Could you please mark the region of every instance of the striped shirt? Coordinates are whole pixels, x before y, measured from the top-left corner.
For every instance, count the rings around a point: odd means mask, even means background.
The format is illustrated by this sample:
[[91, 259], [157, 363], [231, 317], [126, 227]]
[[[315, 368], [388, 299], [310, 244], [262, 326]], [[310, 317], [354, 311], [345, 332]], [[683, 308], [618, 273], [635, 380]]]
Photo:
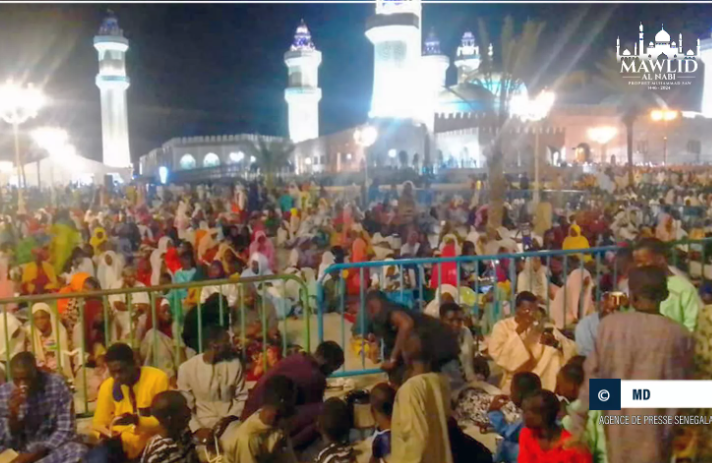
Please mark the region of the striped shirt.
[[352, 448], [348, 445], [333, 443], [325, 448], [319, 453], [313, 463], [356, 463], [356, 459]]
[[147, 445], [142, 457], [141, 463], [200, 463], [192, 435], [189, 430], [186, 430], [177, 442], [173, 438], [157, 435], [152, 438]]

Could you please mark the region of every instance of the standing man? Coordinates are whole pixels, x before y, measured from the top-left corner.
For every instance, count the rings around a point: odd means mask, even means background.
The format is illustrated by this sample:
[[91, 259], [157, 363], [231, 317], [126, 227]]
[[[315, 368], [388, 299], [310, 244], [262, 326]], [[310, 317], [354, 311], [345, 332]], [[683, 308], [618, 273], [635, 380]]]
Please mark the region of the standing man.
[[343, 365], [344, 359], [344, 353], [341, 347], [333, 341], [325, 341], [318, 346], [315, 354], [294, 354], [283, 359], [261, 377], [250, 393], [242, 414], [242, 420], [246, 421], [249, 417], [262, 407], [265, 399], [267, 385], [272, 377], [283, 376], [289, 379], [295, 384], [298, 391], [296, 407], [296, 415], [293, 419], [292, 428], [292, 440], [295, 447], [302, 448], [314, 441], [318, 436], [316, 422], [323, 406], [324, 395], [327, 385], [326, 378]]
[[505, 394], [509, 394], [513, 375], [518, 372], [529, 371], [541, 377], [542, 388], [553, 391], [556, 386], [556, 377], [560, 368], [572, 357], [576, 354], [576, 345], [553, 326], [546, 326], [538, 306], [538, 299], [533, 293], [525, 291], [518, 294], [515, 301], [516, 311], [514, 316], [497, 322], [494, 326], [488, 345], [489, 352], [495, 363], [503, 369], [501, 388]]
[[111, 377], [103, 382], [99, 390], [93, 422], [94, 430], [103, 441], [88, 453], [85, 460], [86, 463], [121, 463], [139, 458], [148, 440], [159, 431], [159, 423], [150, 413], [153, 398], [159, 393], [169, 389], [169, 381], [167, 375], [161, 370], [151, 367], [137, 365], [133, 351], [127, 344], [117, 343], [108, 348], [105, 358]]
[[248, 395], [241, 361], [233, 348], [229, 334], [226, 329], [220, 326], [209, 326], [204, 333], [204, 353], [193, 357], [181, 365], [178, 372], [178, 388], [185, 397], [191, 412], [190, 428], [199, 444], [213, 446], [216, 437], [229, 463], [233, 461], [235, 440], [234, 436]]
[[32, 353], [23, 351], [12, 358], [10, 365], [13, 381], [0, 385], [0, 454], [11, 449], [19, 454], [12, 463], [78, 463], [86, 451], [85, 447], [76, 441], [76, 422], [73, 410], [73, 399], [64, 379], [59, 375], [39, 371]]
[[[661, 316], [662, 303], [669, 297], [666, 281], [668, 277], [666, 271], [656, 266], [634, 268], [630, 273], [630, 300], [634, 311], [613, 313], [605, 318], [600, 324], [594, 350], [587, 358], [584, 367], [586, 375], [579, 396], [582, 405], [571, 415], [573, 435], [583, 443], [590, 402], [589, 380], [593, 378], [619, 378], [623, 380], [683, 380], [692, 378], [693, 354], [694, 345], [692, 336], [683, 325]], [[611, 426], [606, 429], [607, 454], [609, 463], [642, 463], [671, 461], [672, 454], [673, 424], [644, 424], [633, 426]], [[637, 415], [678, 415], [678, 409], [625, 409], [614, 411], [603, 411], [604, 414], [615, 417]]]
[[660, 314], [665, 316], [683, 325], [692, 333], [696, 329], [698, 314], [702, 307], [702, 303], [694, 286], [675, 269], [669, 266], [666, 257], [668, 246], [660, 240], [653, 238], [645, 238], [638, 243], [633, 254], [634, 261], [637, 267], [654, 266], [664, 271], [667, 277], [666, 283], [669, 295], [660, 305]]

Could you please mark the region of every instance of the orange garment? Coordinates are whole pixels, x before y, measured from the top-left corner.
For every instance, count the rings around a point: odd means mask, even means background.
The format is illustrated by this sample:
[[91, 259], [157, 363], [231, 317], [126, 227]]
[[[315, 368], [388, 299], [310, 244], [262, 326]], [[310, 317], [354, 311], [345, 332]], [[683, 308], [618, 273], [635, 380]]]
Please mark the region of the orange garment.
[[[88, 273], [78, 273], [73, 276], [68, 285], [60, 289], [58, 293], [63, 294], [76, 293], [83, 292], [85, 283], [87, 279], [91, 277]], [[60, 316], [65, 313], [71, 299], [57, 299], [57, 309]]]
[[[361, 276], [363, 273], [363, 282], [366, 287], [368, 286], [369, 278], [369, 273], [367, 268], [362, 270], [357, 268], [348, 271], [347, 282], [347, 294], [354, 295], [360, 294], [361, 286]], [[350, 261], [353, 263], [364, 262], [368, 260], [368, 244], [363, 238], [359, 236], [354, 241], [351, 248], [351, 257]]]

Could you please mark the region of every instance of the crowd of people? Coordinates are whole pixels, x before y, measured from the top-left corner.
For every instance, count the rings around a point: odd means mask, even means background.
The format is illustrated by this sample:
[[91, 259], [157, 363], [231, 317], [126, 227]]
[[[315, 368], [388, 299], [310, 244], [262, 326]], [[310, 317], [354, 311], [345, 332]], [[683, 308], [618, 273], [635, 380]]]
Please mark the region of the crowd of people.
[[[0, 231], [0, 298], [56, 294], [56, 301], [5, 303], [0, 319], [0, 362], [10, 380], [0, 387], [0, 447], [13, 462], [165, 462], [224, 461], [238, 463], [277, 461], [330, 463], [355, 462], [360, 456], [354, 401], [328, 395], [328, 378], [345, 363], [349, 347], [325, 340], [311, 354], [280, 329], [280, 320], [310, 313], [315, 300], [276, 276], [289, 274], [324, 287], [319, 313], [335, 312], [353, 325], [353, 339], [388, 374], [385, 382], [374, 381], [368, 392], [373, 433], [366, 451], [372, 462], [670, 462], [674, 445], [690, 433], [667, 425], [602, 428], [597, 416], [635, 411], [597, 412], [588, 410], [588, 378], [679, 379], [712, 377], [712, 315], [703, 303], [712, 299], [712, 289], [705, 282], [711, 253], [705, 242], [679, 242], [712, 234], [712, 202], [706, 174], [644, 171], [635, 190], [600, 181], [592, 190], [566, 198], [554, 190], [536, 203], [526, 194], [504, 206], [501, 226], [491, 227], [480, 187], [473, 185], [469, 202], [457, 195], [434, 194], [422, 203], [411, 182], [385, 191], [385, 197], [364, 207], [358, 190], [330, 191], [312, 184], [175, 187], [130, 186], [111, 189], [75, 189], [53, 197], [54, 204], [30, 214], [5, 213]], [[74, 401], [76, 395], [93, 404], [92, 436], [77, 437]], [[383, 267], [333, 271], [331, 265], [380, 260]], [[458, 258], [463, 260], [422, 266], [398, 260], [426, 257]], [[698, 455], [712, 454], [704, 435], [695, 437]], [[106, 289], [122, 291], [104, 297], [95, 292]], [[461, 300], [474, 293], [474, 303]]]

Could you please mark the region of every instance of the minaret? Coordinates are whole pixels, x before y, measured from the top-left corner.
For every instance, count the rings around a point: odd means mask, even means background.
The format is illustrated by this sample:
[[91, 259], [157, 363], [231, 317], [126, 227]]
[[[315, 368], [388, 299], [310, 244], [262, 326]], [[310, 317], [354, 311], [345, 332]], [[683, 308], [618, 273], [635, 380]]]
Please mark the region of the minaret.
[[458, 70], [458, 84], [463, 83], [468, 80], [468, 77], [479, 68], [481, 60], [480, 55], [479, 48], [476, 44], [474, 36], [472, 32], [468, 31], [463, 34], [460, 46], [457, 49], [457, 57], [454, 63]]
[[445, 88], [447, 73], [450, 63], [449, 57], [442, 53], [439, 40], [432, 29], [425, 41], [421, 63], [422, 67], [421, 74], [423, 81], [423, 114], [422, 118], [430, 130], [433, 130], [434, 118], [434, 112], [436, 108], [437, 100], [440, 92]]
[[118, 24], [116, 17], [110, 12], [108, 17], [104, 20], [97, 34], [94, 38], [94, 46], [98, 53], [99, 67], [99, 72], [96, 77], [96, 85], [100, 88], [101, 102], [102, 136], [103, 148], [103, 161], [105, 165], [112, 167], [123, 168], [131, 166], [131, 158], [129, 144], [126, 91], [130, 83], [126, 73], [125, 60], [125, 54], [130, 46]]
[[288, 116], [289, 136], [292, 142], [297, 143], [302, 141], [319, 137], [319, 102], [322, 96], [322, 92], [318, 85], [318, 69], [322, 60], [322, 54], [315, 47], [312, 41], [311, 34], [303, 20], [302, 20], [296, 31], [290, 50], [285, 53], [284, 58], [288, 71], [288, 87], [285, 91], [285, 99], [288, 105]]
[[709, 36], [701, 41], [698, 38], [697, 45], [697, 59], [702, 61], [704, 64], [703, 85], [703, 89], [701, 105], [701, 111], [705, 117], [712, 118], [712, 36]]
[[368, 19], [367, 24], [366, 36], [374, 45], [374, 78], [370, 117], [375, 118], [417, 118], [420, 79], [418, 73], [421, 55], [421, 5], [420, 0], [405, 0], [401, 1], [385, 0], [376, 0], [376, 14]]
[[645, 54], [644, 41], [644, 30], [642, 22], [641, 22], [639, 26], [639, 48], [638, 46], [639, 54], [639, 58], [643, 58]]

